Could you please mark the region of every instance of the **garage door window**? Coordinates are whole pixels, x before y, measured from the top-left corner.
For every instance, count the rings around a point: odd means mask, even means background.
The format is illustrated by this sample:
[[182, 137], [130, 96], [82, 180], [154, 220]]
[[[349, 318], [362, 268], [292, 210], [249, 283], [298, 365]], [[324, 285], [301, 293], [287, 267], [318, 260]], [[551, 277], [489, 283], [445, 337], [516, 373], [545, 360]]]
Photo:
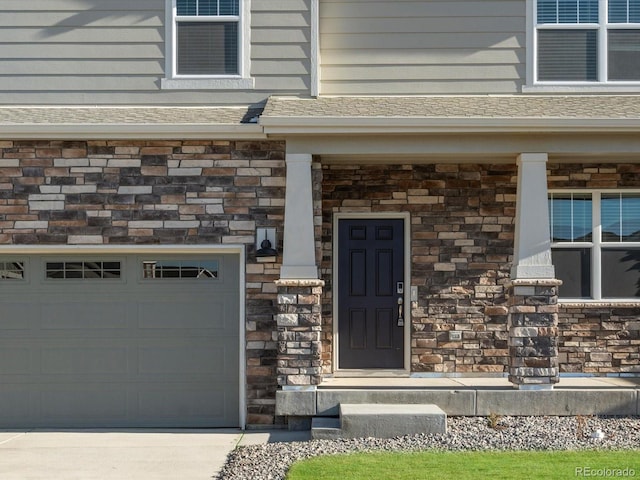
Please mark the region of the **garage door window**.
[[60, 262], [47, 262], [45, 272], [46, 278], [58, 280], [65, 279], [121, 279], [121, 262], [113, 261], [62, 261]]
[[25, 276], [25, 266], [24, 262], [10, 262], [0, 261], [0, 280], [24, 280]]
[[212, 280], [219, 278], [219, 262], [216, 260], [199, 260], [164, 260], [162, 261], [150, 260], [142, 262], [142, 268], [143, 278], [152, 280], [157, 279], [189, 279]]

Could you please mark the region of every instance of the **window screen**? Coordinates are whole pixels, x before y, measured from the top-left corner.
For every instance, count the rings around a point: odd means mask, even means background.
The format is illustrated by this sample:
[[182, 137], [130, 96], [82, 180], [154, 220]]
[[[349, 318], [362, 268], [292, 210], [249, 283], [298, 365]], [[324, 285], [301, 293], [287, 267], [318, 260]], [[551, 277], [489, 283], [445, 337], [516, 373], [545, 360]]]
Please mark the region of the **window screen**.
[[602, 256], [602, 296], [606, 298], [629, 298], [640, 297], [640, 250], [631, 250], [603, 249], [601, 254]]
[[598, 34], [596, 30], [555, 29], [551, 30], [538, 30], [538, 79], [542, 81], [598, 81], [598, 47], [597, 42]]
[[563, 248], [552, 250], [552, 259], [557, 278], [563, 282], [559, 289], [559, 296], [566, 298], [591, 298], [591, 248]]
[[208, 74], [225, 75], [235, 75], [239, 73], [238, 66], [238, 22], [178, 22], [177, 27], [177, 70], [179, 74], [187, 74], [204, 75]]
[[640, 80], [640, 30], [609, 30], [608, 35], [608, 76], [609, 80], [622, 81], [629, 81]]

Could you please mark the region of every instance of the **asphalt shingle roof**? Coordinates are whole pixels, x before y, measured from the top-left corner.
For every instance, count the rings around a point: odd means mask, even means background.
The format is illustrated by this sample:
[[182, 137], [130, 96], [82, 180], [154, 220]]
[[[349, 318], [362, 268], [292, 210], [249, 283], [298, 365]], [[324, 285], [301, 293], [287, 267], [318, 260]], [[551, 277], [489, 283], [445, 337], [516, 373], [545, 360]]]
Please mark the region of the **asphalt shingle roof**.
[[640, 96], [628, 95], [574, 95], [570, 96], [534, 95], [511, 95], [509, 96], [445, 96], [423, 97], [322, 97], [315, 99], [305, 99], [278, 97], [270, 98], [263, 113], [262, 118], [431, 118], [521, 118], [552, 119], [640, 119]]
[[55, 107], [8, 106], [0, 108], [0, 125], [99, 125], [115, 124], [120, 125], [169, 125], [174, 124], [189, 125], [193, 124], [226, 125], [237, 125], [249, 122], [251, 118], [259, 114], [261, 110], [244, 107], [102, 107]]

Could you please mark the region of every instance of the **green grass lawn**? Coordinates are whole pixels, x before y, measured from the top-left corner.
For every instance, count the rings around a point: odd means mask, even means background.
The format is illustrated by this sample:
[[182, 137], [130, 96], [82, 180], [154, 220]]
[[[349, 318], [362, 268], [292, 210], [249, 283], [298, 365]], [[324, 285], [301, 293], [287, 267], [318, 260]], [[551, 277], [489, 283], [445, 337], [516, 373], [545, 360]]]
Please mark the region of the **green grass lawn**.
[[442, 480], [489, 479], [493, 480], [510, 479], [537, 479], [541, 480], [583, 478], [640, 478], [640, 450], [633, 451], [519, 452], [466, 452], [362, 453], [319, 457], [294, 464], [287, 475], [287, 480], [316, 480], [321, 479], [362, 480], [414, 480], [433, 479]]

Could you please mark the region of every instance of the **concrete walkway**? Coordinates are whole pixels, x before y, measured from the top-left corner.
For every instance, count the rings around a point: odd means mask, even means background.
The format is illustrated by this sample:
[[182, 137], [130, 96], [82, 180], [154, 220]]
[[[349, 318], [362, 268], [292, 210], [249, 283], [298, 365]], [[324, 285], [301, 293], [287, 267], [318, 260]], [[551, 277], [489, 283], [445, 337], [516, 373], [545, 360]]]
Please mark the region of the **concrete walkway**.
[[138, 480], [173, 479], [190, 480], [214, 478], [223, 465], [229, 452], [240, 445], [286, 441], [304, 441], [310, 438], [310, 432], [290, 432], [286, 430], [252, 431], [242, 431], [235, 429], [216, 430], [91, 430], [55, 431], [0, 431], [0, 480], [54, 479], [58, 480], [79, 479], [88, 480], [97, 479]]

